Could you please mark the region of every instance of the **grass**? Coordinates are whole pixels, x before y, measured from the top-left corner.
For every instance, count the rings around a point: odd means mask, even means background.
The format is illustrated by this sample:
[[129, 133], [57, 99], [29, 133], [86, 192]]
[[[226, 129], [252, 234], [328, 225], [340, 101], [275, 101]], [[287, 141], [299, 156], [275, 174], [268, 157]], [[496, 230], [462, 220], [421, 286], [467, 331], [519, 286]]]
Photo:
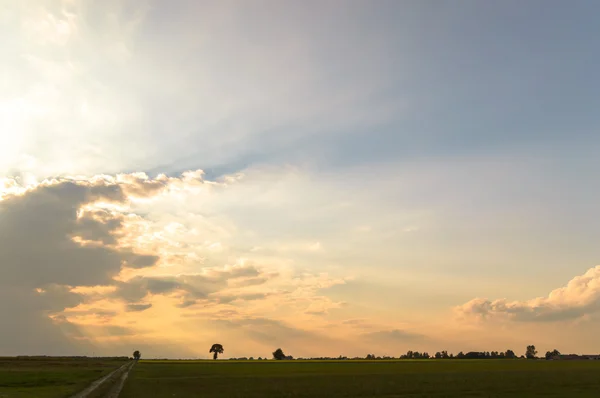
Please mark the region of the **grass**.
[[73, 358], [31, 357], [29, 358], [0, 358], [0, 398], [52, 398], [67, 397], [83, 389], [93, 381], [122, 365], [125, 361], [121, 359]]
[[509, 360], [417, 360], [411, 361], [293, 361], [286, 362], [266, 361], [222, 361], [218, 362], [202, 361], [142, 361], [134, 367], [120, 398], [145, 397], [326, 397], [497, 397], [503, 396], [520, 397], [542, 396], [547, 397], [598, 397], [600, 389], [600, 361], [543, 361]]

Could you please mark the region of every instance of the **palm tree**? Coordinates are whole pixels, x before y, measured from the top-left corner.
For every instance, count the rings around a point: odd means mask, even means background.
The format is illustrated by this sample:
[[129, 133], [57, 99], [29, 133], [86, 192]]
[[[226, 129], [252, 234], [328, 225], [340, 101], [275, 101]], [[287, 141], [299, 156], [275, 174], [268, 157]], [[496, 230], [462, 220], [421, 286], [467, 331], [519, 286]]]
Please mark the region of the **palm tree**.
[[224, 351], [224, 349], [222, 345], [220, 344], [213, 344], [210, 350], [209, 349], [209, 353], [214, 353], [213, 359], [215, 360], [218, 358], [218, 354], [222, 354]]

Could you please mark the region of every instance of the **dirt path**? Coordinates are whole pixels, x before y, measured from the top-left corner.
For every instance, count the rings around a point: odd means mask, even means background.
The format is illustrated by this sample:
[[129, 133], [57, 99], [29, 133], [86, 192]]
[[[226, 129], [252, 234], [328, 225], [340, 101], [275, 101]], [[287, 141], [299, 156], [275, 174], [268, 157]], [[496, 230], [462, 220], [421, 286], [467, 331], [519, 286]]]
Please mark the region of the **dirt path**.
[[135, 361], [129, 366], [130, 367], [123, 372], [122, 372], [121, 376], [118, 380], [113, 386], [109, 392], [105, 397], [106, 398], [118, 398], [121, 391], [126, 381], [129, 374], [129, 372], [133, 367], [135, 365], [136, 361]]
[[[130, 370], [135, 365], [136, 361], [130, 361], [112, 372], [91, 383], [88, 387], [74, 395], [70, 398], [86, 398], [103, 396], [105, 398], [117, 398], [124, 384]], [[106, 394], [99, 394], [101, 390], [108, 391]]]

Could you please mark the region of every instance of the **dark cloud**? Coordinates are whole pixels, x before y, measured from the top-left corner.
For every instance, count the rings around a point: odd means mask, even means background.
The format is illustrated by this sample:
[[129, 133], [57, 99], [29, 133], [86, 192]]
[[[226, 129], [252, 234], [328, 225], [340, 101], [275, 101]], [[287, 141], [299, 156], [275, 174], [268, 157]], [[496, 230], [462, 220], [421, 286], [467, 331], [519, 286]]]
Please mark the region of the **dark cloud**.
[[97, 328], [101, 330], [104, 334], [111, 336], [129, 336], [134, 335], [137, 333], [132, 329], [120, 326], [110, 325], [108, 326], [97, 326]]
[[[238, 266], [221, 269], [212, 269], [203, 274], [170, 276], [135, 277], [124, 282], [117, 283], [117, 289], [111, 296], [130, 302], [137, 302], [149, 295], [163, 295], [178, 296], [183, 300], [179, 307], [186, 307], [194, 304], [200, 299], [206, 299], [212, 294], [227, 288], [229, 281], [250, 276], [260, 275], [260, 271], [252, 265]], [[236, 300], [256, 300], [264, 297], [266, 295], [250, 293], [233, 296], [224, 296], [214, 297], [211, 299], [223, 302], [230, 302]]]
[[265, 276], [260, 276], [258, 277], [253, 277], [245, 279], [236, 280], [232, 285], [236, 287], [246, 287], [251, 286], [260, 285], [265, 283], [271, 279], [271, 277]]
[[230, 303], [236, 301], [248, 301], [259, 300], [264, 299], [271, 295], [268, 293], [243, 293], [245, 294], [229, 295], [222, 295], [217, 298], [220, 303], [225, 304]]
[[[158, 259], [118, 248], [116, 244], [122, 225], [122, 216], [105, 210], [81, 211], [84, 206], [99, 201], [106, 203], [126, 203], [127, 197], [120, 185], [99, 179], [92, 182], [65, 180], [55, 180], [47, 182], [18, 195], [5, 195], [0, 202], [0, 251], [2, 258], [0, 269], [0, 319], [7, 320], [0, 329], [0, 353], [5, 355], [20, 354], [75, 354], [86, 348], [74, 340], [65, 337], [65, 333], [75, 331], [76, 327], [59, 318], [53, 321], [48, 315], [79, 305], [84, 300], [83, 296], [71, 292], [71, 286], [93, 286], [110, 284], [125, 262], [142, 266], [152, 266]], [[75, 238], [94, 244], [81, 244]]]
[[129, 304], [126, 306], [126, 310], [129, 312], [139, 312], [144, 311], [152, 307], [152, 304], [150, 303], [146, 303], [148, 304]]
[[96, 210], [89, 212], [82, 212], [81, 216], [76, 221], [75, 228], [72, 235], [78, 237], [85, 241], [89, 241], [101, 243], [107, 245], [113, 245], [117, 243], [117, 233], [121, 230], [124, 216], [113, 214], [105, 210]]
[[177, 304], [176, 306], [179, 308], [187, 308], [196, 304], [197, 302], [197, 300], [193, 299], [184, 299], [184, 300]]
[[113, 223], [107, 216], [101, 221], [88, 217], [78, 218], [77, 212], [83, 205], [100, 200], [110, 202], [126, 200], [119, 186], [79, 184], [71, 182], [62, 182], [55, 185], [42, 185], [20, 196], [9, 196], [0, 202], [0, 251], [3, 255], [3, 265], [0, 269], [0, 280], [11, 285], [37, 287], [52, 283], [74, 286], [108, 284], [119, 273], [123, 259], [135, 263], [141, 261], [150, 262], [146, 259], [138, 259], [136, 254], [101, 245], [86, 246], [73, 241], [72, 236], [82, 232], [84, 239], [101, 242], [113, 242], [113, 233], [122, 225], [117, 215]]

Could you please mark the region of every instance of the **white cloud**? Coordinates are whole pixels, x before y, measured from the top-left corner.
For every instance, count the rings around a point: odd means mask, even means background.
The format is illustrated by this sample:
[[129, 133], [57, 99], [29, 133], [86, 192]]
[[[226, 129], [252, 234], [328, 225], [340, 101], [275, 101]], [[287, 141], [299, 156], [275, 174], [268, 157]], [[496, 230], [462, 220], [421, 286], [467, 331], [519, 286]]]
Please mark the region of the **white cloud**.
[[491, 300], [479, 298], [474, 299], [456, 308], [458, 315], [477, 318], [502, 317], [515, 321], [534, 322], [543, 322], [572, 320], [595, 314], [600, 311], [600, 266], [596, 266], [585, 273], [570, 280], [566, 286], [554, 290], [546, 297], [541, 297], [525, 301], [510, 301], [506, 299]]

